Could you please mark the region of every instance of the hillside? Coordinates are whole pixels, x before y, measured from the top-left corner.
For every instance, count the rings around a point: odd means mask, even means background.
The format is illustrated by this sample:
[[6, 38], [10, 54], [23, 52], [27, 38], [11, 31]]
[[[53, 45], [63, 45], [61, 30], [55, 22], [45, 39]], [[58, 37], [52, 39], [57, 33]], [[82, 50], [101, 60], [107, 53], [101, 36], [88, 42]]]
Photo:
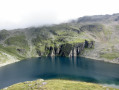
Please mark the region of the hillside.
[[96, 84], [89, 83], [85, 82], [74, 81], [66, 80], [56, 79], [52, 80], [48, 80], [38, 79], [40, 80], [30, 81], [24, 82], [12, 85], [12, 86], [2, 89], [3, 90], [119, 90], [119, 89], [112, 88]]
[[37, 27], [32, 27], [23, 29], [7, 30], [1, 30], [0, 33], [0, 67], [4, 64], [6, 64], [33, 57], [46, 56], [66, 56], [70, 57], [75, 56], [81, 56], [90, 58], [95, 59], [103, 60], [116, 63], [119, 63], [119, 14], [115, 14], [111, 15], [102, 15], [88, 16], [82, 17], [76, 20], [72, 20], [71, 22], [64, 23], [56, 25]]

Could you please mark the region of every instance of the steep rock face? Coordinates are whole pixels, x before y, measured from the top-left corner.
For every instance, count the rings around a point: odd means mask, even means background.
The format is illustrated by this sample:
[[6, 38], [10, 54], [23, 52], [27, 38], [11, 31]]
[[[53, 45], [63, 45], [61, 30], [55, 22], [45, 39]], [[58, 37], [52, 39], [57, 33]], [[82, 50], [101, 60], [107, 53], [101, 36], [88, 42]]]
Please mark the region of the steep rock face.
[[94, 42], [92, 41], [88, 42], [90, 41], [85, 40], [85, 48], [93, 48], [94, 44]]
[[46, 45], [45, 49], [45, 53], [44, 54], [40, 54], [43, 52], [37, 51], [37, 52], [39, 56], [66, 56], [70, 57], [74, 56], [78, 56], [83, 53], [84, 49], [87, 48], [93, 48], [94, 46], [94, 42], [92, 41], [88, 41], [86, 39], [84, 43], [79, 43], [71, 44], [69, 43], [63, 44], [58, 47], [55, 46], [55, 47], [52, 46], [48, 47]]
[[[9, 62], [9, 58], [8, 55], [12, 56], [17, 60], [22, 60], [28, 58], [42, 56], [69, 56], [69, 57], [73, 56], [77, 56], [81, 55], [81, 56], [94, 59], [105, 60], [115, 62], [113, 61], [118, 62], [119, 54], [119, 14], [115, 14], [111, 15], [102, 15], [88, 16], [82, 17], [76, 20], [72, 20], [71, 22], [63, 23], [55, 25], [38, 27], [32, 27], [21, 29], [9, 30], [1, 30], [0, 33], [0, 52], [2, 52], [1, 56], [0, 57], [0, 63]], [[92, 41], [95, 41], [95, 48], [94, 46], [94, 42]], [[92, 49], [85, 49], [87, 48], [94, 48]], [[7, 54], [2, 54], [5, 53]]]

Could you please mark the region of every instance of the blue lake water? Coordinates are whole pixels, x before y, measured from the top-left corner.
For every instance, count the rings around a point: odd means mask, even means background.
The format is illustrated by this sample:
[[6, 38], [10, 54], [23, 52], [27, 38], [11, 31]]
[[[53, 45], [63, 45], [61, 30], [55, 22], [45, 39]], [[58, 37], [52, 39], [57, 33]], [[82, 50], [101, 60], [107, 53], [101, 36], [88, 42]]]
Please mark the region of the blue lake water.
[[25, 60], [15, 63], [2, 67], [0, 67], [0, 89], [11, 85], [17, 83], [21, 82], [34, 80], [42, 78], [43, 79], [50, 79], [54, 78], [67, 79], [83, 81], [89, 82], [98, 83], [106, 85], [114, 86], [118, 88], [119, 88], [119, 66], [118, 64], [114, 64], [108, 63], [101, 61], [93, 60], [85, 58], [77, 57], [70, 58], [66, 57], [42, 57], [38, 58], [33, 58], [26, 60]]

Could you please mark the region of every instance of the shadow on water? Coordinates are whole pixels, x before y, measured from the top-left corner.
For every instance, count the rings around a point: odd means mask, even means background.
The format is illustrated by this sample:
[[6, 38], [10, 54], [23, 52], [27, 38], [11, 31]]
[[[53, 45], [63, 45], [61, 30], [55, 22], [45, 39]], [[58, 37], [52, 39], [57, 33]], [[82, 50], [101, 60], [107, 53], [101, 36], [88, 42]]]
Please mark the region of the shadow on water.
[[0, 68], [0, 88], [3, 88], [7, 86], [11, 85], [15, 83], [26, 81], [35, 80], [41, 78], [48, 80], [46, 79], [63, 79], [74, 80], [90, 82], [104, 84], [114, 84], [119, 87], [119, 65], [117, 64], [113, 64], [100, 61], [93, 60], [85, 58], [77, 57], [67, 58], [69, 57], [41, 57], [39, 58], [33, 58], [26, 60], [25, 60], [3, 67]]

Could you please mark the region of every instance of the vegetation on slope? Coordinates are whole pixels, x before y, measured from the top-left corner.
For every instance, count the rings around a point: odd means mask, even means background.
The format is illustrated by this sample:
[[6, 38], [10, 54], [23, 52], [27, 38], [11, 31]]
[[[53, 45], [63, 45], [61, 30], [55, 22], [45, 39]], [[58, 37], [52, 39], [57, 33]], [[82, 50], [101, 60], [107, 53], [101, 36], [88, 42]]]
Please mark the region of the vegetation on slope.
[[[72, 44], [85, 42], [85, 40], [91, 41], [95, 41], [95, 46], [93, 49], [89, 49], [85, 50], [82, 56], [87, 57], [101, 59], [105, 59], [109, 60], [118, 59], [119, 56], [117, 55], [119, 52], [119, 28], [118, 29], [119, 25], [118, 26], [119, 19], [118, 21], [119, 14], [116, 14], [112, 15], [104, 15], [83, 17], [73, 21], [72, 22], [64, 23], [56, 25], [48, 26], [36, 27], [26, 28], [22, 30], [21, 29], [13, 30], [9, 31], [5, 30], [0, 31], [0, 42], [1, 46], [0, 51], [4, 52], [8, 54], [13, 55], [18, 59], [22, 57], [25, 58], [30, 57], [28, 56], [35, 57], [39, 55], [38, 52], [40, 52], [46, 57], [49, 52], [50, 51], [46, 51], [46, 47], [59, 47], [60, 45], [68, 43], [68, 44]], [[110, 51], [107, 50], [111, 49], [110, 50]]]
[[10, 35], [9, 31], [5, 30], [1, 30], [0, 33], [0, 41], [4, 39]]
[[25, 48], [28, 48], [28, 44], [27, 40], [26, 40], [24, 35], [17, 35], [19, 36], [15, 36], [8, 38], [5, 42], [5, 44], [9, 46], [13, 46]]
[[7, 88], [1, 89], [4, 90], [119, 90], [119, 89], [110, 88], [108, 87], [96, 84], [89, 83], [85, 82], [74, 81], [66, 80], [55, 79], [51, 80], [46, 80], [38, 79], [40, 80], [33, 81], [29, 81], [21, 83], [16, 84], [11, 86]]
[[112, 60], [119, 57], [119, 54], [117, 53], [103, 53], [105, 54], [101, 54], [100, 57], [106, 58], [110, 60]]

